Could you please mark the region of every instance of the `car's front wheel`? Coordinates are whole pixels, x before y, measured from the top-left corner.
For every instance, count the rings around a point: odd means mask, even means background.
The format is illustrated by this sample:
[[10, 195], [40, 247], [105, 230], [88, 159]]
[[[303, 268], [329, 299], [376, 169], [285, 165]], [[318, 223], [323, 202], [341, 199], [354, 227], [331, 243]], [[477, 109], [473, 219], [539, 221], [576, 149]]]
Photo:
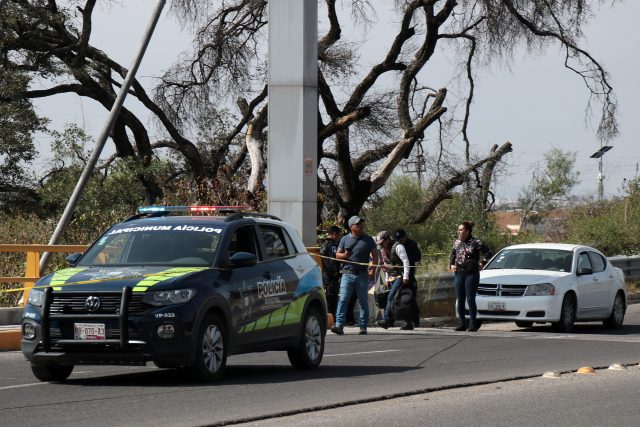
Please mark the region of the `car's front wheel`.
[[32, 371], [35, 377], [41, 381], [46, 382], [52, 381], [57, 382], [66, 380], [70, 375], [74, 368], [74, 365], [31, 365]]
[[565, 333], [573, 331], [576, 315], [576, 305], [575, 298], [572, 294], [568, 294], [564, 296], [561, 308], [560, 319], [559, 321], [553, 323], [553, 327], [556, 331]]
[[618, 293], [615, 298], [613, 306], [612, 311], [609, 318], [603, 320], [603, 324], [606, 328], [615, 329], [620, 328], [623, 323], [626, 309], [624, 299], [623, 293]]
[[211, 381], [219, 379], [223, 376], [226, 367], [227, 353], [228, 351], [226, 330], [223, 322], [216, 315], [210, 314], [204, 317], [199, 329], [196, 349], [195, 362], [190, 368], [191, 375], [200, 380]]
[[320, 314], [319, 310], [314, 307], [310, 307], [307, 311], [304, 318], [302, 335], [299, 344], [294, 348], [292, 348], [287, 351], [290, 362], [295, 369], [312, 369], [317, 368], [320, 364], [323, 356], [325, 336], [325, 324], [323, 319]]

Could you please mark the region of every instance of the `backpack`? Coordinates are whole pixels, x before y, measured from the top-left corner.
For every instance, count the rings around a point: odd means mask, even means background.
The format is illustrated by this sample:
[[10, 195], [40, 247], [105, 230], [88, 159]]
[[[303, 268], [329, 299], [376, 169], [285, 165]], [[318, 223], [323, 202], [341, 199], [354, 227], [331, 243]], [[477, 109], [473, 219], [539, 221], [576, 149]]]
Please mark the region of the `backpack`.
[[401, 286], [396, 293], [394, 300], [394, 308], [393, 306], [395, 320], [414, 321], [417, 313], [417, 304], [413, 289], [409, 286]]

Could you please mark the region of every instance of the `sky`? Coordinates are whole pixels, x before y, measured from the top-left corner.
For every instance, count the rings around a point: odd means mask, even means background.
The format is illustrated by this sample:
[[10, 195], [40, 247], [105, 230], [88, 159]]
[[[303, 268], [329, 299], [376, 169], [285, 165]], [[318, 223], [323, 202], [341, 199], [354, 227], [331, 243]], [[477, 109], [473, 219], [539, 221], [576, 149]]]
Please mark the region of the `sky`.
[[[589, 157], [601, 147], [594, 130], [598, 119], [591, 116], [592, 124], [585, 123], [585, 111], [589, 94], [581, 79], [563, 66], [564, 56], [560, 49], [551, 47], [546, 53], [534, 57], [518, 54], [510, 67], [478, 70], [475, 80], [476, 88], [473, 115], [469, 130], [472, 142], [479, 153], [486, 152], [491, 145], [510, 141], [515, 149], [507, 158], [506, 174], [500, 177], [495, 190], [498, 202], [516, 199], [536, 171], [544, 167], [543, 154], [553, 148], [576, 153], [576, 170], [581, 173], [582, 182], [574, 189], [573, 195], [597, 197], [598, 179], [598, 161]], [[603, 158], [604, 198], [620, 195], [623, 178], [634, 178], [638, 175], [640, 121], [635, 115], [640, 112], [640, 85], [637, 75], [640, 68], [640, 29], [637, 25], [637, 18], [640, 14], [640, 1], [629, 0], [599, 9], [591, 23], [585, 29], [585, 37], [581, 45], [607, 69], [618, 101], [620, 135], [608, 143], [614, 147]], [[156, 2], [151, 0], [120, 2], [106, 8], [101, 2], [96, 6], [91, 43], [127, 67], [131, 64]], [[138, 72], [138, 78], [150, 91], [154, 76], [158, 76], [172, 64], [181, 50], [190, 43], [190, 35], [181, 32], [170, 15], [168, 1]], [[109, 112], [91, 101], [72, 95], [62, 95], [36, 101], [39, 112], [52, 120], [52, 127], [61, 128], [66, 123], [76, 123], [96, 139]], [[369, 32], [371, 38], [359, 49], [364, 67], [378, 61], [387, 51], [377, 51], [379, 32]], [[429, 86], [440, 87], [449, 84], [450, 74], [444, 63], [440, 71], [434, 68]], [[128, 97], [124, 104], [135, 112], [144, 111], [133, 97]], [[326, 17], [319, 14], [319, 28], [326, 24]], [[41, 148], [49, 142], [47, 137], [39, 136]], [[108, 141], [105, 153], [113, 152], [112, 143]], [[428, 140], [424, 142], [427, 153], [432, 150]], [[46, 155], [40, 158], [41, 165], [46, 164]], [[383, 20], [385, 11], [381, 10], [378, 15]], [[349, 38], [349, 30], [345, 29], [345, 38]]]

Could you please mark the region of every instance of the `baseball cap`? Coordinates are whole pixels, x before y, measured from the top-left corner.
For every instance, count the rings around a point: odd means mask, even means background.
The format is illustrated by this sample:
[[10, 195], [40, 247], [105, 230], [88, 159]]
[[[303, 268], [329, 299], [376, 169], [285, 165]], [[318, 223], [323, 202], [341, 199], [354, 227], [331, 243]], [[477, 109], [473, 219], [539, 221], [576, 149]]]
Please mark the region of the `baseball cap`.
[[358, 216], [352, 216], [348, 221], [348, 223], [349, 227], [353, 225], [357, 224], [365, 220]]
[[405, 230], [401, 229], [397, 229], [394, 233], [394, 239], [397, 241], [401, 240], [402, 238], [406, 237], [406, 233]]
[[385, 240], [390, 238], [391, 237], [389, 232], [387, 231], [381, 231], [377, 234], [376, 239], [376, 244], [380, 244]]

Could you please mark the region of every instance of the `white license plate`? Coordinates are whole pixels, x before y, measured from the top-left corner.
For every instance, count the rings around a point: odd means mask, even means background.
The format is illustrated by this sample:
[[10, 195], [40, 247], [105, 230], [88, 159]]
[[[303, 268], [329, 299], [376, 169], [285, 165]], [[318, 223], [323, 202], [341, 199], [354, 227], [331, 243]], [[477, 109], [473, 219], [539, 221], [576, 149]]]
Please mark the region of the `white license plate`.
[[74, 323], [74, 339], [79, 340], [103, 340], [106, 338], [105, 333], [105, 324], [89, 323]]
[[506, 310], [505, 303], [501, 302], [489, 302], [488, 305], [488, 310], [493, 311], [504, 311]]

